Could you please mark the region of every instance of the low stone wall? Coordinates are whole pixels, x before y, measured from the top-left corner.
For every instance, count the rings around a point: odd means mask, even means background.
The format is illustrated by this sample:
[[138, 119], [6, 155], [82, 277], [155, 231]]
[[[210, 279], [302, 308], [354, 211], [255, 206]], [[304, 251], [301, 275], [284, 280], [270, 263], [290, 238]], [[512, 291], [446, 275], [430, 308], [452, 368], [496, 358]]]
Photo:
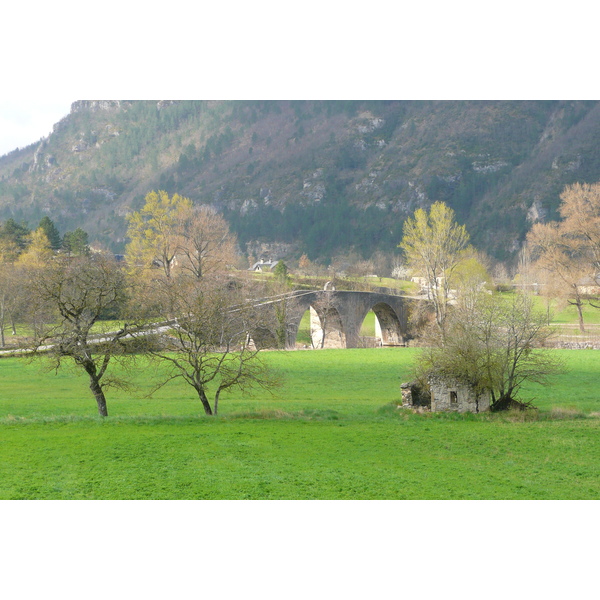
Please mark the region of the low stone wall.
[[589, 349], [600, 350], [600, 341], [559, 341], [552, 344], [552, 348], [563, 349]]
[[381, 339], [377, 337], [371, 336], [361, 336], [359, 339], [359, 343], [361, 348], [373, 348], [382, 347]]

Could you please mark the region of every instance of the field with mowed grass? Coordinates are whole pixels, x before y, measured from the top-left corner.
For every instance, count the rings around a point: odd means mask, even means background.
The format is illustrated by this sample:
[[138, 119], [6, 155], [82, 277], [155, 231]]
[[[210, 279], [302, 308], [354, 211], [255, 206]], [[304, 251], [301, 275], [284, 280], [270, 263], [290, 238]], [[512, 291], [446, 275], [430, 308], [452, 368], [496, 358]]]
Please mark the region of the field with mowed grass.
[[132, 374], [133, 392], [108, 390], [109, 418], [99, 418], [85, 378], [68, 371], [44, 372], [41, 364], [10, 358], [0, 360], [0, 499], [595, 499], [600, 497], [600, 398], [598, 392], [600, 350], [557, 351], [565, 362], [565, 371], [550, 389], [531, 384], [521, 395], [539, 407], [538, 412], [467, 415], [447, 414], [417, 414], [397, 408], [400, 382], [408, 380], [416, 349], [404, 348], [374, 349], [264, 352], [264, 360], [284, 375], [284, 384], [271, 395], [263, 393], [247, 398], [237, 392], [222, 398], [219, 417], [205, 417], [198, 400], [183, 382], [171, 382], [149, 399], [144, 395], [151, 390], [155, 369], [141, 359]]

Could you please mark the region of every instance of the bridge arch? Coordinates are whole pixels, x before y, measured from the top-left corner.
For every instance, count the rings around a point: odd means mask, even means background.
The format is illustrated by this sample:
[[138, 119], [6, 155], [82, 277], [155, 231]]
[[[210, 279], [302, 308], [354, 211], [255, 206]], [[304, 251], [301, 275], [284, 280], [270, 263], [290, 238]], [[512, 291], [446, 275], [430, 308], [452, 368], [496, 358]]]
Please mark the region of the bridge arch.
[[379, 302], [370, 309], [375, 313], [375, 337], [380, 339], [382, 346], [396, 346], [405, 345], [405, 339], [403, 333], [403, 328], [396, 312], [390, 305], [384, 302]]
[[250, 337], [256, 348], [261, 350], [264, 349], [272, 349], [278, 347], [277, 337], [276, 333], [269, 328], [262, 326], [256, 326], [250, 333]]
[[346, 348], [347, 346], [345, 330], [340, 313], [336, 307], [314, 304], [309, 307], [310, 317], [310, 331], [313, 348]]

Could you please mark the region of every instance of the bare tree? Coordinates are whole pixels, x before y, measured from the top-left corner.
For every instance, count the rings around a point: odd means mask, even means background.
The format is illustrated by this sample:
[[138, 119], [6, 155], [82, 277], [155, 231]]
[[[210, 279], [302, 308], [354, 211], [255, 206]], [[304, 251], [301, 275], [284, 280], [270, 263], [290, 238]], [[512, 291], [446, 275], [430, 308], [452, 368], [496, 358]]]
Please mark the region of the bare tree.
[[97, 404], [99, 414], [103, 417], [109, 415], [104, 390], [110, 386], [124, 385], [124, 381], [108, 375], [108, 368], [113, 358], [123, 357], [126, 351], [125, 340], [128, 333], [126, 326], [116, 332], [102, 331], [100, 320], [111, 311], [117, 310], [124, 300], [125, 282], [123, 273], [112, 258], [103, 256], [57, 260], [47, 267], [31, 271], [30, 291], [31, 305], [31, 321], [34, 331], [32, 347], [36, 354], [48, 356], [54, 369], [59, 369], [66, 359], [83, 369], [89, 377], [90, 387]]
[[264, 288], [255, 291], [263, 296], [270, 310], [265, 311], [263, 318], [275, 340], [277, 348], [285, 349], [294, 330], [293, 317], [297, 311], [298, 302], [295, 296], [293, 281], [287, 266], [283, 261], [279, 261], [274, 269], [272, 278], [265, 281]]
[[418, 360], [421, 380], [426, 379], [431, 374], [440, 374], [468, 384], [479, 391], [489, 390], [492, 397], [491, 409], [496, 411], [527, 404], [518, 400], [518, 393], [523, 384], [528, 381], [548, 384], [552, 376], [561, 370], [561, 365], [555, 354], [550, 353], [543, 347], [554, 332], [546, 325], [546, 315], [536, 312], [531, 296], [524, 294], [515, 294], [507, 299], [497, 294], [480, 293], [475, 302], [472, 295], [467, 302], [461, 302], [448, 313], [445, 336], [436, 328], [432, 329]]
[[356, 279], [354, 281], [356, 289], [360, 289], [367, 291], [370, 289], [372, 282], [371, 276], [374, 275], [374, 264], [372, 260], [359, 260], [348, 267], [347, 272], [348, 276]]
[[[312, 307], [318, 318], [320, 326], [320, 331], [312, 331], [312, 323], [311, 326], [311, 339], [312, 347], [323, 349], [327, 341], [331, 342], [335, 329], [334, 325], [338, 324], [339, 316], [337, 302], [334, 289], [328, 289], [334, 285], [328, 286], [326, 284], [326, 289], [320, 294], [319, 298]], [[336, 339], [336, 341], [343, 342]]]
[[197, 280], [205, 276], [223, 271], [236, 262], [236, 238], [230, 231], [225, 219], [208, 206], [201, 206], [192, 210], [179, 224], [179, 244], [177, 248], [177, 256], [180, 267], [193, 275]]
[[597, 292], [600, 272], [600, 183], [588, 184], [577, 183], [566, 187], [561, 195], [561, 203], [559, 210], [562, 221], [543, 224], [535, 224], [528, 235], [528, 244], [534, 257], [538, 268], [550, 274], [555, 285], [549, 286], [547, 292], [566, 299], [569, 304], [576, 306], [578, 313], [580, 331], [585, 331], [583, 309], [586, 302], [596, 307], [600, 306], [600, 296]]
[[562, 219], [562, 226], [566, 235], [573, 239], [572, 246], [576, 248], [588, 264], [590, 275], [595, 277], [600, 271], [600, 182], [592, 184], [581, 184], [577, 183], [566, 187], [561, 195], [561, 204], [559, 208]]
[[589, 266], [580, 253], [577, 247], [572, 244], [572, 239], [558, 223], [550, 223], [546, 224], [536, 223], [532, 228], [527, 237], [528, 245], [535, 260], [534, 266], [541, 271], [549, 274], [545, 288], [545, 293], [554, 297], [563, 297], [567, 303], [576, 307], [578, 312], [579, 328], [581, 332], [585, 331], [583, 308], [585, 304], [585, 290], [584, 286], [589, 270]]
[[220, 278], [203, 277], [202, 281], [194, 277], [181, 276], [155, 283], [160, 287], [157, 294], [163, 316], [169, 320], [170, 326], [167, 333], [156, 335], [153, 343], [147, 346], [149, 353], [168, 366], [167, 376], [156, 385], [156, 390], [171, 380], [181, 378], [195, 390], [207, 415], [217, 415], [222, 392], [239, 389], [245, 392], [257, 387], [269, 390], [276, 384], [276, 380], [261, 360], [258, 348], [252, 343], [251, 336], [253, 329], [259, 325], [258, 313], [253, 302], [247, 300], [243, 284]]
[[190, 199], [174, 194], [171, 198], [165, 191], [153, 192], [146, 195], [144, 207], [140, 211], [131, 213], [128, 217], [129, 224], [128, 235], [130, 242], [127, 247], [128, 261], [135, 271], [143, 271], [153, 266], [160, 267], [167, 278], [172, 276], [174, 268], [177, 267], [199, 279], [209, 274], [225, 270], [236, 262], [236, 238], [230, 232], [226, 221], [209, 206], [193, 207]]

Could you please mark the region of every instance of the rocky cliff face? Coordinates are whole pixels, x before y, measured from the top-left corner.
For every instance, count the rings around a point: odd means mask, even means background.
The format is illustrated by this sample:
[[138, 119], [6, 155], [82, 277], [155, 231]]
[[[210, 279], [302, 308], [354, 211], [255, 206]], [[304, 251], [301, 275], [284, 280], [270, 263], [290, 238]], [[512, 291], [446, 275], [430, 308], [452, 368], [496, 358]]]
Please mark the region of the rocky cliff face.
[[284, 243], [314, 259], [353, 248], [366, 256], [376, 251], [393, 251], [400, 239], [403, 220], [417, 208], [441, 199], [454, 208], [469, 230], [476, 245], [503, 260], [515, 252], [532, 222], [554, 217], [562, 187], [570, 182], [600, 180], [600, 152], [594, 143], [600, 133], [600, 106], [594, 102], [209, 102], [90, 100], [74, 102], [70, 114], [56, 125], [52, 134], [42, 142], [0, 158], [0, 219], [11, 217], [34, 224], [46, 213], [63, 229], [84, 228], [97, 240], [117, 250], [123, 248], [126, 212], [139, 207], [146, 192], [159, 188], [189, 196], [195, 202], [209, 203], [224, 213], [244, 244]]

